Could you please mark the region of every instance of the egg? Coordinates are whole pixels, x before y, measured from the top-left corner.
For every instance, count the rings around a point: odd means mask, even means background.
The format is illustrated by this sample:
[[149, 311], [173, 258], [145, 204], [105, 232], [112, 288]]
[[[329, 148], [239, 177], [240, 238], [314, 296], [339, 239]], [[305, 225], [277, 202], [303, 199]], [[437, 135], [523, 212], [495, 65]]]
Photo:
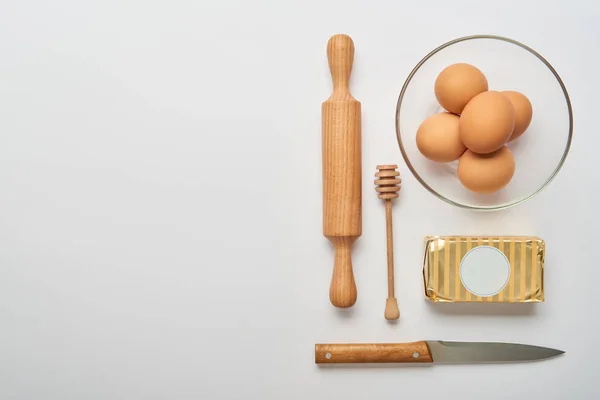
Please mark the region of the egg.
[[519, 137], [526, 131], [532, 119], [533, 112], [531, 103], [527, 97], [521, 93], [514, 91], [505, 91], [501, 93], [510, 100], [515, 110], [515, 122], [513, 132], [509, 140], [509, 142]]
[[442, 70], [435, 81], [434, 89], [435, 95], [439, 103], [443, 108], [452, 113], [460, 114], [468, 102], [477, 95], [488, 90], [488, 81], [482, 72], [477, 68], [472, 65], [464, 63], [458, 63], [449, 66]]
[[456, 160], [465, 152], [466, 148], [460, 139], [459, 132], [459, 116], [450, 113], [444, 112], [433, 115], [425, 120], [419, 127], [417, 131], [416, 138], [417, 146], [420, 152], [427, 158], [433, 161], [442, 162], [448, 162]]
[[472, 191], [478, 193], [490, 193], [495, 192], [505, 187], [513, 177], [515, 169], [515, 160], [511, 151], [505, 145], [498, 150], [490, 154], [481, 155], [468, 150], [463, 154], [459, 160], [457, 170], [458, 177], [463, 186]]
[[469, 150], [476, 153], [485, 154], [491, 153], [501, 148], [508, 140], [511, 136], [515, 122], [515, 111], [509, 98], [498, 91], [486, 91], [475, 96], [465, 107], [460, 117], [460, 123], [459, 127], [461, 140]]

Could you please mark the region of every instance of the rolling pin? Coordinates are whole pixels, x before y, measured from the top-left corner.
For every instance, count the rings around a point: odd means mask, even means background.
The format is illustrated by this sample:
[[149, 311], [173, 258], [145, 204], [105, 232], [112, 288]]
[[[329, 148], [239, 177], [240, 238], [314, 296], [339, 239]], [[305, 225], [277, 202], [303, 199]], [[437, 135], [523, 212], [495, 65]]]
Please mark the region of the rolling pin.
[[352, 97], [349, 88], [349, 82], [354, 54], [354, 43], [349, 36], [340, 34], [330, 37], [327, 46], [327, 55], [333, 82], [333, 93], [322, 105], [322, 148], [323, 188], [323, 234], [334, 246], [334, 262], [333, 273], [330, 289], [330, 301], [335, 307], [345, 308], [353, 306], [357, 298], [357, 291], [351, 261], [351, 246], [362, 233], [361, 152], [361, 103]]

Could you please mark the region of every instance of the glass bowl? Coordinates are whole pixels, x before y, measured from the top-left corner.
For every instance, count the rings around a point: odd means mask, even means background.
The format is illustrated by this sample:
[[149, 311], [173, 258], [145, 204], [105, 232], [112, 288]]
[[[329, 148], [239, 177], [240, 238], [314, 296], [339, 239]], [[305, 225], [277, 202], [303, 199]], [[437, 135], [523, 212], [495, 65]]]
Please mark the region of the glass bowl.
[[[459, 207], [477, 210], [500, 210], [519, 204], [537, 195], [550, 183], [560, 170], [568, 154], [573, 134], [573, 119], [571, 103], [566, 88], [554, 68], [537, 52], [525, 45], [509, 38], [490, 35], [476, 35], [456, 39], [439, 46], [424, 57], [410, 73], [402, 89], [398, 100], [396, 114], [396, 133], [402, 155], [408, 167], [418, 181], [429, 191], [442, 200]], [[526, 132], [516, 140], [507, 144], [514, 154], [516, 165], [514, 176], [508, 185], [499, 191], [489, 194], [476, 194], [463, 187], [456, 174], [457, 162], [447, 163], [436, 163], [425, 158], [416, 147], [416, 133], [420, 124], [431, 115], [445, 110], [437, 102], [434, 92], [434, 84], [437, 76], [445, 67], [458, 62], [470, 63], [480, 69], [488, 80], [490, 90], [514, 90], [525, 94], [533, 105], [533, 118]]]

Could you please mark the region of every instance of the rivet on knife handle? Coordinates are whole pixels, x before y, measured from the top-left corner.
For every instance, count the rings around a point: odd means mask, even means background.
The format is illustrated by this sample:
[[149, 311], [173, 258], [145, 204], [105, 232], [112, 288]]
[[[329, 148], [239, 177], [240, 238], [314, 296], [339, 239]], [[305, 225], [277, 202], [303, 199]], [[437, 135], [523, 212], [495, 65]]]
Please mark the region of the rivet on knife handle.
[[369, 344], [315, 344], [315, 362], [318, 364], [333, 363], [429, 363], [433, 362], [429, 348], [425, 341], [420, 341], [416, 342], [392, 344], [393, 343]]

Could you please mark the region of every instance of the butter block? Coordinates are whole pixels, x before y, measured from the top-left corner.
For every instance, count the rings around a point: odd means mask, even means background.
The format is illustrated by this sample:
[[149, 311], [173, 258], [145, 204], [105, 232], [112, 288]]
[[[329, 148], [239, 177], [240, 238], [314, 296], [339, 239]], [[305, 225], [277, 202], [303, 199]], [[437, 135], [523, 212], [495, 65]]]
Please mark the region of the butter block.
[[432, 302], [441, 302], [460, 303], [464, 302], [497, 303], [527, 303], [544, 301], [544, 269], [545, 243], [541, 238], [530, 236], [498, 236], [484, 237], [462, 236], [427, 236], [425, 240], [425, 249], [423, 271], [425, 297]]

